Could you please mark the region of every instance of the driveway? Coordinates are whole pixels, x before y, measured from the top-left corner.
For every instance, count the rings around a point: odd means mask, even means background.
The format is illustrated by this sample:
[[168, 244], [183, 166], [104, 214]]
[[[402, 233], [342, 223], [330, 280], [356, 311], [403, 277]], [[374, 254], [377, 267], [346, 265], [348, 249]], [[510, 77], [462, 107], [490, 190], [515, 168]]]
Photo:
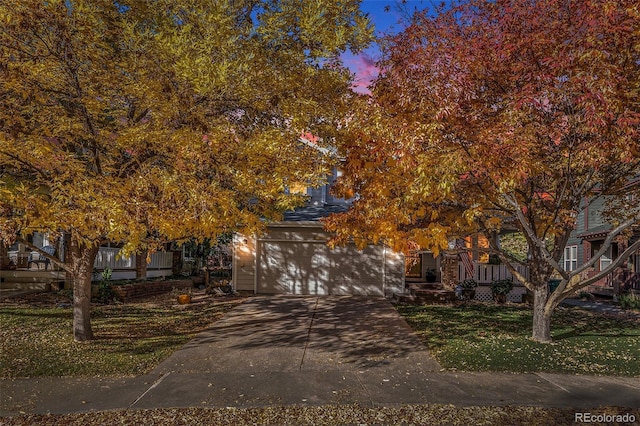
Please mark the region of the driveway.
[[347, 371], [369, 370], [383, 367], [400, 366], [415, 371], [437, 371], [440, 367], [429, 355], [424, 346], [392, 306], [384, 299], [358, 297], [258, 297], [251, 299], [228, 313], [225, 317], [174, 354], [159, 366], [153, 373], [160, 375], [170, 372], [184, 373], [197, 372], [252, 372], [261, 373], [313, 371], [325, 372], [334, 370]]
[[243, 405], [351, 403], [372, 404], [369, 393], [361, 379], [365, 373], [368, 381], [375, 380], [380, 385], [410, 376], [439, 370], [439, 366], [406, 323], [385, 299], [359, 297], [256, 297], [239, 306], [160, 365], [150, 374], [158, 377], [157, 388], [136, 403], [136, 407], [146, 407], [183, 405], [185, 393], [200, 395], [202, 405]]

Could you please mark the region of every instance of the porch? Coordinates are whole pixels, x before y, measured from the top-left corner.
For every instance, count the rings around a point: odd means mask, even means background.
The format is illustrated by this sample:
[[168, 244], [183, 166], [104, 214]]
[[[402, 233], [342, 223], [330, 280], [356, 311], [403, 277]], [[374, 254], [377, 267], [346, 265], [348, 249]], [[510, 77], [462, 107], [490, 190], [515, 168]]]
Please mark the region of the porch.
[[[5, 266], [0, 269], [0, 290], [2, 294], [18, 291], [48, 291], [54, 286], [61, 288], [67, 280], [65, 272], [52, 262], [47, 262], [36, 256], [37, 252], [15, 251], [6, 251], [0, 264]], [[93, 275], [93, 280], [100, 280], [102, 272], [108, 268], [111, 272], [111, 279], [124, 279], [147, 278], [169, 276], [174, 273], [174, 265], [180, 262], [180, 252], [155, 252], [149, 256], [132, 254], [128, 256], [119, 256], [119, 248], [101, 246], [94, 262]]]
[[[504, 264], [491, 264], [475, 261], [470, 264], [471, 268], [463, 262], [458, 262], [457, 271], [458, 282], [468, 279], [473, 279], [479, 284], [476, 290], [475, 296], [475, 300], [488, 302], [493, 300], [493, 295], [490, 286], [491, 282], [499, 280], [510, 280], [514, 282], [514, 287], [507, 295], [507, 301], [517, 303], [522, 302], [527, 291], [523, 284], [518, 281]], [[529, 271], [527, 267], [523, 265], [516, 265], [516, 271], [528, 280], [529, 277]], [[473, 273], [470, 273], [472, 268]]]
[[94, 264], [94, 279], [99, 281], [101, 272], [107, 269], [111, 270], [111, 279], [132, 279], [144, 277], [149, 278], [165, 276], [171, 275], [174, 262], [174, 252], [157, 252], [153, 253], [149, 256], [132, 254], [128, 256], [119, 256], [120, 248], [101, 247], [96, 257]]
[[[467, 262], [460, 261], [458, 255], [443, 255], [435, 257], [429, 251], [413, 252], [405, 258], [405, 281], [406, 291], [415, 299], [425, 302], [433, 302], [437, 303], [455, 300], [455, 293], [453, 289], [458, 283], [466, 279], [474, 279], [479, 285], [476, 290], [475, 300], [482, 301], [493, 301], [493, 296], [490, 285], [493, 281], [502, 280], [510, 280], [514, 281], [514, 287], [507, 296], [507, 301], [514, 302], [522, 302], [527, 291], [525, 287], [514, 277], [505, 265], [488, 263], [476, 260]], [[516, 271], [528, 280], [530, 271], [523, 265], [518, 265]]]
[[[471, 263], [473, 270], [473, 274], [469, 273], [468, 269], [463, 262], [458, 262], [458, 282], [468, 279], [473, 279], [481, 285], [488, 285], [492, 282], [498, 280], [511, 280], [518, 285], [519, 283], [517, 279], [515, 279], [507, 267], [502, 264], [491, 264], [475, 261]], [[527, 279], [529, 279], [529, 271], [527, 267], [523, 265], [516, 265], [516, 271]]]

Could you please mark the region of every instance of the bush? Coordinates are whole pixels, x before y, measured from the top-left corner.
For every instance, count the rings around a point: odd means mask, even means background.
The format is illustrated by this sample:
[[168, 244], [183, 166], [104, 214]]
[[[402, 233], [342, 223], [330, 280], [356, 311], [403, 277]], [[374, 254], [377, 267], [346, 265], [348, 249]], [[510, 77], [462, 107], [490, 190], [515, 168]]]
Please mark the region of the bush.
[[584, 300], [593, 300], [594, 298], [594, 296], [590, 293], [586, 291], [579, 291], [577, 295], [578, 298]]
[[514, 285], [512, 281], [504, 279], [502, 280], [497, 280], [492, 282], [490, 286], [491, 286], [491, 290], [494, 296], [499, 295], [506, 295], [512, 290]]
[[108, 303], [114, 300], [115, 295], [111, 286], [111, 281], [112, 272], [110, 268], [106, 268], [102, 273], [102, 278], [99, 284], [98, 293], [98, 300], [103, 303]]
[[478, 286], [478, 282], [473, 279], [465, 279], [464, 281], [460, 282], [460, 286], [464, 289], [476, 289]]
[[70, 300], [73, 300], [73, 288], [70, 288], [66, 289], [64, 288], [59, 291], [58, 290], [58, 295], [59, 295], [66, 298]]
[[640, 310], [640, 296], [634, 293], [625, 294], [620, 296], [619, 301], [620, 306], [626, 309]]

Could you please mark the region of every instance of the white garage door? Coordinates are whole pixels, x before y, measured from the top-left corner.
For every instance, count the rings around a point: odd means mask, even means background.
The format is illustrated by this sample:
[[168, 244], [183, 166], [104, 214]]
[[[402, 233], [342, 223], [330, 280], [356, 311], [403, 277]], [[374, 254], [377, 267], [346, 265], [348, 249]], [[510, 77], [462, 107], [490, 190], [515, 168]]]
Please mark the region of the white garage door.
[[372, 246], [359, 252], [354, 245], [329, 249], [324, 242], [274, 241], [259, 241], [258, 260], [257, 292], [268, 294], [313, 295], [373, 295], [380, 296], [384, 295], [383, 278], [384, 253], [382, 247]]

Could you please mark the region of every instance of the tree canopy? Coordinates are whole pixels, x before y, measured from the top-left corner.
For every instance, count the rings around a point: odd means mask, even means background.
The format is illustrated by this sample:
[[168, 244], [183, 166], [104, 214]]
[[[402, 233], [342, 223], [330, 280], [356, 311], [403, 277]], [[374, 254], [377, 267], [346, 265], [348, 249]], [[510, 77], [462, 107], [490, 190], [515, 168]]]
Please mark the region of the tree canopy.
[[[0, 236], [7, 243], [36, 231], [71, 235], [72, 244], [89, 253], [106, 240], [126, 243], [125, 250], [154, 249], [160, 242], [211, 237], [233, 230], [254, 231], [262, 226], [261, 218], [277, 217], [280, 212], [301, 202], [301, 197], [287, 194], [284, 187], [296, 182], [319, 182], [326, 171], [315, 150], [300, 149], [298, 138], [305, 131], [329, 140], [337, 135], [351, 97], [351, 74], [340, 63], [339, 54], [347, 49], [357, 51], [371, 42], [372, 30], [357, 1], [326, 1], [304, 2], [289, 0], [250, 1], [142, 0], [28, 0], [0, 5]], [[60, 265], [79, 279], [93, 263], [93, 258], [76, 263], [69, 259]]]
[[[550, 341], [548, 322], [552, 311], [563, 298], [588, 283], [577, 278], [593, 262], [576, 271], [565, 271], [559, 262], [578, 213], [598, 198], [606, 197], [613, 229], [606, 243], [640, 223], [637, 185], [629, 185], [640, 173], [640, 9], [635, 1], [592, 1], [554, 0], [548, 1], [470, 0], [431, 16], [426, 12], [417, 12], [404, 32], [387, 39], [378, 78], [373, 85], [371, 98], [354, 114], [351, 138], [340, 147], [346, 159], [344, 176], [336, 191], [360, 194], [353, 210], [326, 222], [329, 228], [337, 232], [336, 243], [354, 237], [361, 242], [382, 239], [397, 248], [405, 248], [410, 240], [435, 251], [446, 249], [450, 240], [476, 231], [492, 235], [509, 228], [522, 232], [529, 248], [530, 278], [518, 277], [535, 295], [534, 340]], [[546, 283], [553, 272], [564, 278], [557, 291], [549, 296]], [[517, 260], [494, 244], [492, 248], [510, 266]], [[640, 246], [637, 242], [621, 255], [627, 255]]]

